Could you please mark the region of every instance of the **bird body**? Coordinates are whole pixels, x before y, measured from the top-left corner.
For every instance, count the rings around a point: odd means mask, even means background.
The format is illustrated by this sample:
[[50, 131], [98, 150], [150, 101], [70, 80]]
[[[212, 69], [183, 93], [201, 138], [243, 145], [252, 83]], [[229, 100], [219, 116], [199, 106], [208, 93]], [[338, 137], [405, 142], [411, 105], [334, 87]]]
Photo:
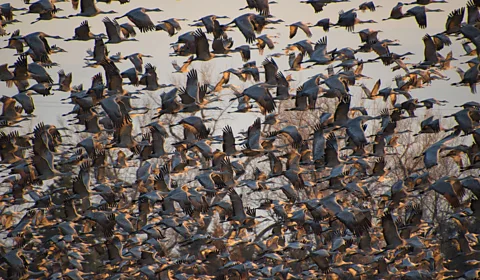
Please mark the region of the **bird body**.
[[127, 17], [136, 27], [140, 29], [141, 32], [146, 32], [155, 30], [155, 26], [153, 22], [150, 18], [146, 13], [149, 12], [160, 12], [164, 11], [158, 8], [152, 8], [152, 9], [140, 7], [138, 8], [133, 9], [124, 15], [119, 17], [114, 18], [119, 19], [125, 17]]

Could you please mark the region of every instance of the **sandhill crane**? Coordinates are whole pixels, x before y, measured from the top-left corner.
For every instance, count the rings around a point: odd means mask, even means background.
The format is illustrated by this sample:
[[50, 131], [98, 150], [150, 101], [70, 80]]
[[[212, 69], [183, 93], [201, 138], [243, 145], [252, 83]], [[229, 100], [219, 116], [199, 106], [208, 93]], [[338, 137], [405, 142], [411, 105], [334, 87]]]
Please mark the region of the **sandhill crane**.
[[310, 4], [314, 9], [315, 13], [321, 12], [326, 5], [330, 3], [333, 3], [344, 2], [348, 0], [303, 0], [299, 2], [301, 3]]
[[89, 50], [86, 52], [92, 57], [86, 60], [92, 61], [96, 61], [93, 63], [87, 63], [85, 67], [91, 67], [89, 66], [97, 67], [100, 62], [107, 59], [108, 57], [108, 53], [107, 46], [106, 48], [104, 41], [103, 43], [103, 38], [97, 37], [95, 40], [94, 47], [93, 51]]
[[114, 10], [108, 11], [103, 11], [97, 8], [96, 4], [94, 0], [80, 0], [80, 13], [78, 13], [74, 15], [70, 15], [69, 17], [93, 17], [99, 14], [113, 14], [117, 12], [113, 11]]
[[376, 23], [376, 21], [372, 20], [361, 20], [357, 17], [357, 13], [352, 10], [345, 12], [341, 12], [340, 11], [338, 20], [335, 26], [339, 26], [344, 27], [349, 31], [353, 31], [355, 26], [355, 25], [359, 24], [372, 23]]
[[130, 38], [128, 39], [124, 37], [121, 31], [120, 25], [118, 23], [114, 18], [113, 22], [110, 18], [106, 17], [101, 21], [104, 23], [107, 33], [108, 39], [107, 44], [112, 44], [119, 43], [123, 41], [138, 41], [134, 38]]
[[273, 38], [279, 38], [276, 36], [272, 36], [264, 34], [260, 36], [259, 36], [256, 38], [257, 42], [256, 46], [258, 47], [259, 53], [260, 54], [262, 55], [264, 50], [267, 45], [269, 49], [274, 49], [275, 45], [275, 43], [273, 40]]
[[265, 71], [265, 84], [271, 85], [275, 85], [277, 84], [277, 80], [276, 76], [279, 68], [274, 59], [272, 58], [268, 59], [267, 57], [262, 63], [263, 66]]
[[480, 17], [480, 14], [478, 10], [478, 5], [477, 5], [475, 0], [471, 1], [468, 1], [467, 4], [467, 23], [470, 24], [475, 24]]
[[391, 12], [389, 17], [382, 20], [385, 21], [390, 19], [394, 19], [396, 20], [400, 19], [404, 17], [404, 13], [403, 13], [402, 9], [404, 5], [404, 3], [400, 2], [398, 2], [397, 5], [392, 8]]
[[236, 27], [238, 27], [245, 38], [247, 43], [253, 43], [256, 38], [256, 33], [260, 33], [263, 29], [267, 23], [266, 19], [264, 16], [248, 13], [250, 14], [245, 14], [238, 17], [228, 24], [227, 25], [235, 24]]
[[160, 117], [165, 114], [173, 114], [181, 110], [182, 106], [178, 101], [177, 98], [177, 94], [178, 90], [177, 88], [173, 88], [173, 89], [167, 92], [162, 93], [161, 96], [161, 105], [160, 110], [158, 116], [154, 117], [154, 119]]
[[421, 104], [422, 102], [426, 109], [429, 109], [433, 108], [434, 105], [443, 106], [445, 106], [448, 101], [446, 100], [438, 100], [434, 98], [430, 98], [420, 101]]
[[439, 58], [436, 49], [435, 44], [432, 38], [429, 34], [426, 34], [422, 39], [425, 45], [424, 54], [425, 59], [423, 63], [429, 65], [434, 65], [439, 62]]
[[383, 32], [380, 30], [364, 29], [358, 32], [358, 33], [361, 39], [362, 44], [363, 43], [374, 44], [378, 42], [379, 41], [377, 37], [379, 32]]
[[296, 95], [294, 96], [295, 100], [295, 107], [287, 109], [289, 111], [305, 111], [308, 109], [314, 109], [315, 107], [317, 95], [318, 93], [315, 91], [304, 90], [303, 86], [299, 86], [301, 87], [297, 88]]
[[467, 134], [471, 133], [474, 128], [477, 127], [477, 124], [480, 120], [478, 117], [478, 112], [476, 112], [476, 109], [470, 108], [466, 108], [464, 109], [459, 111], [451, 115], [445, 116], [443, 117], [446, 118], [454, 117], [456, 121], [458, 124], [458, 128], [466, 134]]
[[175, 124], [169, 125], [172, 126], [181, 125], [186, 129], [191, 132], [195, 135], [199, 135], [200, 139], [204, 139], [208, 137], [211, 131], [205, 126], [204, 121], [202, 118], [195, 116], [191, 116], [183, 119], [177, 123]]
[[460, 134], [460, 130], [456, 130], [451, 134], [438, 141], [430, 146], [423, 152], [421, 156], [417, 156], [416, 158], [418, 158], [422, 156], [424, 157], [424, 162], [425, 168], [429, 169], [437, 165], [438, 165], [438, 156], [441, 149], [445, 147], [445, 145], [451, 142]]
[[473, 56], [477, 54], [477, 50], [470, 47], [472, 46], [468, 45], [471, 43], [467, 41], [464, 41], [462, 44], [462, 46], [465, 52], [466, 53], [459, 56]]
[[124, 148], [130, 149], [131, 150], [135, 150], [137, 147], [137, 143], [134, 139], [132, 135], [132, 130], [133, 126], [132, 121], [129, 115], [125, 115], [121, 123], [117, 123], [114, 135], [115, 141], [113, 147]]
[[261, 122], [260, 118], [257, 118], [252, 125], [248, 127], [247, 133], [247, 137], [245, 141], [245, 148], [242, 152], [245, 154], [252, 154], [260, 152], [263, 150], [260, 144], [261, 130]]
[[114, 213], [110, 213], [98, 211], [96, 212], [90, 212], [85, 214], [82, 218], [83, 219], [90, 220], [100, 227], [102, 234], [106, 237], [111, 237], [113, 234], [113, 230], [116, 224], [115, 219], [115, 215]]
[[445, 33], [448, 34], [458, 33], [460, 31], [461, 25], [462, 22], [464, 17], [465, 9], [466, 8], [462, 7], [451, 12], [448, 16], [445, 26]]
[[344, 208], [336, 202], [337, 197], [335, 193], [321, 199], [321, 202], [328, 211], [340, 221], [350, 230], [357, 236], [361, 236], [365, 232], [371, 227], [371, 216], [368, 209], [348, 208]]
[[325, 18], [320, 20], [314, 25], [308, 27], [322, 27], [322, 29], [326, 32], [328, 32], [330, 28], [330, 27], [335, 26], [335, 25], [331, 23], [329, 18]]
[[346, 131], [349, 138], [357, 147], [362, 147], [368, 144], [367, 140], [365, 136], [363, 126], [365, 121], [371, 120], [375, 118], [375, 117], [370, 116], [366, 115], [362, 115], [348, 121], [346, 125]]
[[55, 35], [49, 35], [43, 32], [34, 32], [19, 38], [24, 40], [31, 50], [37, 59], [43, 62], [47, 62], [51, 63], [49, 56], [51, 49], [46, 39], [47, 38], [59, 39], [63, 39], [62, 37]]
[[125, 38], [135, 37], [136, 36], [136, 32], [134, 28], [134, 25], [130, 23], [126, 22], [127, 23], [120, 24], [120, 29], [122, 33]]
[[375, 5], [373, 1], [367, 1], [369, 2], [364, 2], [360, 4], [358, 10], [363, 11], [369, 10], [373, 12], [377, 10], [375, 9], [383, 6], [377, 5]]
[[26, 268], [24, 262], [24, 257], [21, 251], [21, 249], [14, 249], [3, 255], [2, 254], [2, 259], [4, 259], [6, 263], [12, 271], [11, 274], [13, 277], [17, 277], [19, 278], [25, 275], [27, 269]]
[[136, 70], [141, 73], [143, 69], [143, 58], [152, 58], [153, 56], [145, 54], [138, 53], [134, 53], [124, 57], [123, 59], [127, 60], [128, 59], [134, 65]]
[[42, 181], [52, 179], [58, 176], [68, 176], [72, 175], [72, 172], [60, 172], [57, 170], [52, 166], [50, 164], [47, 159], [39, 155], [35, 155], [32, 159], [32, 162], [37, 172], [37, 176], [36, 177], [37, 179]]
[[176, 61], [173, 61], [171, 62], [173, 67], [176, 71], [173, 73], [184, 73], [188, 72], [188, 68], [195, 57], [191, 56], [184, 62], [182, 66], [178, 65]]
[[21, 113], [23, 109], [24, 108], [15, 106], [16, 102], [17, 101], [13, 98], [7, 96], [3, 96], [0, 100], [3, 104], [2, 113], [0, 116], [0, 120], [4, 120], [10, 122], [19, 122], [24, 120], [28, 120], [28, 118], [22, 118], [22, 117]]
[[235, 138], [231, 127], [227, 125], [223, 129], [222, 128], [223, 134], [222, 140], [223, 138], [222, 145], [223, 151], [227, 156], [231, 156], [236, 154], [238, 153], [236, 149]]
[[276, 75], [277, 88], [276, 93], [274, 99], [279, 100], [286, 100], [291, 98], [289, 91], [290, 89], [290, 82], [294, 80], [293, 79], [290, 75], [285, 76], [282, 72], [278, 71]]
[[24, 111], [28, 114], [32, 114], [35, 109], [35, 107], [33, 99], [31, 96], [31, 93], [27, 91], [23, 92], [21, 92], [13, 96], [12, 96], [16, 101], [20, 103]]
[[0, 36], [10, 35], [8, 33], [3, 27], [4, 24], [3, 21], [0, 21]]
[[68, 19], [68, 17], [66, 16], [58, 16], [56, 15], [59, 10], [62, 10], [60, 9], [55, 8], [52, 10], [50, 10], [40, 13], [38, 18], [32, 22], [30, 23], [33, 24], [43, 20], [62, 19]]
[[195, 42], [195, 52], [196, 56], [193, 60], [207, 61], [210, 60], [215, 57], [224, 57], [227, 55], [214, 55], [216, 54], [210, 52], [209, 47], [208, 41], [205, 34], [201, 29], [197, 29], [194, 34]]
[[164, 11], [158, 8], [152, 8], [152, 9], [140, 7], [134, 9], [130, 11], [124, 15], [119, 17], [115, 17], [115, 19], [119, 19], [125, 17], [127, 17], [131, 22], [135, 24], [136, 27], [140, 29], [141, 32], [146, 32], [155, 30], [155, 26], [150, 17], [145, 13], [150, 12], [160, 12]]
[[382, 98], [378, 94], [381, 84], [381, 80], [379, 79], [374, 85], [374, 86], [371, 91], [364, 85], [366, 84], [361, 84], [361, 87], [366, 96], [366, 99], [371, 99]]
[[[242, 95], [242, 93], [240, 92], [235, 92], [235, 94], [236, 98], [230, 100], [234, 100], [237, 99], [238, 101], [237, 110], [231, 113], [236, 113], [236, 112], [240, 113], [244, 113], [250, 111], [252, 107], [252, 106], [250, 103], [250, 97], [249, 97], [246, 95]], [[230, 87], [232, 86], [231, 84]]]
[[[235, 71], [231, 71], [232, 69], [227, 70], [237, 76], [240, 80], [244, 81], [253, 79], [256, 83], [260, 81], [260, 73], [255, 63], [247, 62], [249, 63], [244, 64], [244, 67], [240, 70], [233, 69]], [[265, 73], [265, 77], [269, 77], [271, 76], [266, 73], [273, 73], [277, 70], [270, 72], [271, 69], [269, 68], [275, 69], [279, 69], [272, 65], [263, 65], [263, 62], [262, 65], [265, 69], [269, 69]], [[267, 66], [267, 68], [264, 67]]]
[[423, 29], [427, 27], [427, 17], [426, 13], [429, 12], [443, 12], [443, 10], [441, 9], [431, 9], [427, 8], [424, 6], [417, 6], [410, 9], [405, 13], [403, 17], [415, 17], [416, 22], [418, 23], [419, 27]]
[[304, 140], [303, 139], [296, 126], [289, 125], [277, 131], [273, 131], [268, 134], [269, 138], [281, 136], [286, 137], [287, 140], [288, 138], [288, 142], [293, 144], [296, 143], [300, 143]]
[[247, 0], [247, 6], [244, 7], [239, 10], [251, 9], [255, 9], [260, 14], [264, 16], [269, 16], [270, 14], [269, 4], [273, 4], [278, 2], [275, 1], [263, 0]]
[[9, 3], [3, 3], [5, 4], [0, 4], [0, 12], [2, 16], [3, 17], [8, 21], [12, 21], [14, 16], [13, 12], [18, 11], [24, 11], [28, 9], [24, 8], [20, 8], [14, 7]]
[[3, 47], [4, 48], [15, 49], [17, 53], [18, 54], [23, 53], [23, 41], [24, 40], [20, 39], [20, 30], [15, 30], [13, 33], [12, 31], [9, 40], [8, 38], [8, 42], [7, 46]]
[[416, 0], [416, 1], [408, 3], [405, 4], [407, 5], [425, 5], [437, 3], [449, 3], [445, 0]]
[[327, 38], [326, 36], [320, 39], [319, 39], [317, 43], [315, 44], [313, 52], [310, 54], [310, 58], [309, 59], [302, 62], [303, 63], [313, 62], [315, 66], [315, 64], [323, 65], [327, 65], [333, 62], [334, 58], [334, 56], [328, 52], [327, 51]]
[[65, 74], [65, 73], [63, 69], [62, 69], [58, 71], [59, 80], [58, 85], [59, 86], [58, 90], [62, 91], [67, 92], [71, 91], [72, 75], [72, 73]]
[[397, 248], [405, 245], [406, 243], [399, 235], [399, 233], [396, 225], [391, 214], [392, 213], [386, 213], [381, 219], [382, 227], [383, 231], [383, 235], [387, 245], [385, 248], [386, 250], [397, 249]]
[[441, 131], [440, 123], [439, 119], [435, 120], [434, 121], [433, 116], [430, 117], [422, 121], [420, 125], [421, 129], [418, 134], [414, 134], [414, 136], [416, 136], [423, 133], [437, 133]]
[[270, 113], [274, 111], [276, 107], [276, 105], [271, 94], [268, 89], [268, 86], [265, 85], [261, 83], [260, 84], [256, 84], [251, 86], [243, 91], [240, 96], [237, 97], [247, 96], [252, 99], [255, 100], [260, 107], [262, 114]]
[[[222, 75], [221, 79], [217, 83], [213, 88], [212, 92], [218, 92], [222, 90], [224, 88], [229, 86], [230, 76], [232, 74], [236, 75], [242, 81], [246, 81], [246, 79], [245, 74], [240, 71], [236, 69], [231, 68], [226, 70], [221, 73]], [[233, 89], [234, 91], [237, 89]]]
[[229, 17], [228, 16], [208, 15], [196, 20], [192, 21], [196, 23], [197, 24], [192, 24], [189, 26], [204, 26], [206, 29], [207, 33], [211, 33], [215, 31], [215, 21], [217, 21], [217, 19], [229, 19]]
[[241, 56], [243, 61], [246, 62], [250, 60], [251, 55], [250, 50], [250, 46], [246, 45], [242, 45], [237, 47], [234, 49], [230, 51], [232, 52], [236, 52], [240, 53]]
[[312, 34], [308, 26], [312, 24], [301, 22], [296, 22], [289, 25], [286, 25], [290, 27], [290, 33], [289, 37], [290, 39], [294, 37], [295, 37], [296, 34], [299, 27], [302, 31], [304, 31], [308, 38], [312, 37]]
[[186, 21], [186, 19], [175, 18], [171, 18], [166, 20], [161, 21], [155, 26], [156, 30], [161, 30], [166, 31], [169, 35], [170, 37], [176, 34], [176, 32], [177, 32], [181, 31], [181, 27], [179, 23], [179, 21]]
[[[25, 14], [33, 13], [40, 14], [45, 13], [56, 9], [56, 8], [53, 1], [47, 0], [40, 0], [38, 1], [33, 3], [29, 5], [29, 7], [27, 11], [22, 14]], [[2, 12], [3, 14], [3, 10], [2, 8]]]
[[145, 89], [151, 91], [155, 91], [162, 87], [160, 86], [158, 82], [158, 76], [156, 72], [156, 67], [149, 63], [148, 62], [145, 66], [145, 71], [139, 83], [145, 85]]
[[224, 35], [218, 38], [215, 38], [212, 43], [212, 47], [214, 55], [215, 54], [227, 54], [232, 50], [230, 49], [233, 45], [233, 40], [224, 34]]
[[478, 83], [478, 79], [479, 71], [480, 64], [476, 64], [470, 68], [464, 73], [463, 72], [459, 72], [459, 73], [461, 77], [461, 81], [456, 83], [451, 84], [453, 85], [467, 85], [470, 87], [471, 93], [475, 94], [476, 92], [476, 84]]
[[296, 56], [293, 52], [289, 54], [289, 63], [290, 69], [288, 70], [295, 71], [299, 71], [302, 69], [301, 64], [301, 63], [303, 59], [303, 55], [304, 54], [300, 53], [297, 55]]
[[32, 78], [38, 82], [36, 83], [47, 83], [52, 84], [53, 82], [52, 78], [50, 76], [46, 70], [43, 66], [35, 62], [34, 62], [27, 64], [27, 69], [31, 77]]
[[310, 56], [313, 52], [313, 48], [312, 43], [309, 39], [305, 40], [299, 41], [293, 44], [289, 44], [285, 49], [287, 51], [292, 51], [296, 49], [301, 52], [304, 56]]
[[427, 190], [433, 190], [438, 193], [444, 196], [450, 204], [454, 208], [460, 207], [461, 200], [465, 193], [465, 191], [463, 187], [458, 180], [458, 179], [452, 176], [445, 176], [440, 178], [431, 185]]

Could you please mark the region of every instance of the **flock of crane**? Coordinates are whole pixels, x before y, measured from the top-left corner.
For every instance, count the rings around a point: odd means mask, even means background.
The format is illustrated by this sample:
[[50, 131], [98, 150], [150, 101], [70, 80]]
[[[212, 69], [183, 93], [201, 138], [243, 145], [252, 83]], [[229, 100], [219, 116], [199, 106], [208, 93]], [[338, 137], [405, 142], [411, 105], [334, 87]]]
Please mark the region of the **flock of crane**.
[[[162, 9], [137, 7], [122, 16], [108, 17], [116, 11], [101, 11], [96, 4], [113, 0], [70, 0], [77, 14], [60, 17], [69, 6], [62, 1], [42, 0], [32, 3], [26, 0], [24, 5], [0, 4], [0, 36], [9, 36], [7, 46], [0, 50], [0, 57], [17, 52], [15, 65], [0, 64], [0, 80], [19, 89], [16, 95], [1, 97], [0, 134], [1, 186], [4, 190], [0, 197], [0, 279], [425, 279], [480, 279], [480, 105], [475, 85], [479, 80], [480, 14], [478, 0], [460, 1], [437, 34], [423, 36], [424, 60], [419, 63], [407, 63], [410, 52], [398, 55], [388, 48], [401, 43], [381, 36], [378, 30], [365, 29], [358, 32], [362, 46], [329, 49], [326, 36], [315, 42], [306, 39], [284, 46], [285, 52], [266, 56], [258, 66], [250, 52], [276, 48], [275, 36], [265, 33], [269, 29], [288, 29], [290, 41], [300, 32], [311, 38], [313, 28], [320, 27], [326, 32], [337, 26], [353, 33], [358, 24], [377, 22], [359, 19], [357, 11], [375, 12], [379, 6], [369, 1], [339, 14], [336, 24], [327, 17], [313, 24], [300, 21], [282, 27], [283, 20], [274, 17], [276, 1], [247, 0], [247, 7], [230, 0], [241, 10], [253, 10], [231, 20], [229, 16], [209, 15], [190, 22], [188, 32], [178, 35], [186, 19], [171, 18], [154, 23], [149, 15]], [[134, 40], [138, 32], [163, 31], [178, 38], [170, 55], [188, 58], [181, 64], [171, 61], [176, 75], [186, 75], [186, 84], [160, 84], [156, 66], [143, 62], [151, 56], [139, 53], [109, 55], [108, 46]], [[457, 105], [453, 114], [437, 116], [434, 110], [449, 103], [432, 97], [420, 101], [412, 91], [447, 78], [443, 71], [452, 68], [453, 53], [443, 56], [438, 52], [461, 40], [466, 56], [472, 56], [466, 71], [456, 68], [460, 79], [451, 86], [470, 86], [472, 101]], [[86, 19], [75, 29], [70, 39], [42, 32], [26, 34], [15, 29], [21, 14], [38, 14], [38, 21], [107, 15], [103, 20], [107, 34], [93, 34]], [[88, 49], [84, 67], [101, 67], [104, 71], [92, 77], [90, 88], [72, 85], [74, 74], [59, 70], [57, 83], [49, 74], [56, 67], [55, 54], [67, 50], [72, 41], [94, 41], [93, 51]], [[46, 99], [55, 91], [64, 93], [71, 107], [65, 128], [41, 122], [43, 116], [35, 116], [34, 94]], [[421, 29], [427, 27], [427, 13], [445, 11], [427, 7], [445, 0], [417, 0], [412, 3], [397, 3], [386, 20], [399, 20], [413, 16]], [[222, 71], [217, 83], [202, 83], [199, 65], [213, 59], [227, 59], [238, 52], [245, 64]], [[361, 72], [375, 62], [388, 70], [403, 72], [395, 77], [396, 87], [382, 87], [380, 78], [370, 90], [361, 80], [369, 78]], [[258, 116], [245, 132], [237, 131], [235, 125], [227, 125], [217, 132], [218, 116], [227, 111], [237, 120], [246, 114]], [[320, 16], [325, 6], [346, 0], [303, 0], [291, 6], [309, 4]], [[161, 107], [134, 106], [149, 93], [160, 91]], [[353, 106], [353, 87], [359, 87], [367, 104], [377, 104], [378, 113], [362, 106]], [[316, 74], [292, 88], [293, 77], [283, 73], [315, 69]], [[236, 47], [228, 33], [237, 27], [247, 43]], [[134, 66], [122, 72], [116, 64], [128, 59]], [[288, 58], [289, 69], [282, 72], [275, 61]], [[34, 119], [38, 122], [31, 133], [21, 128]], [[378, 57], [362, 61], [359, 54], [374, 52]], [[138, 125], [135, 119], [147, 116], [152, 120]], [[116, 0], [132, 7], [136, 1]], [[51, 39], [69, 41], [55, 46]], [[127, 173], [135, 175], [135, 180], [124, 179]], [[426, 117], [417, 116], [419, 107]], [[415, 6], [403, 11], [405, 4]]]

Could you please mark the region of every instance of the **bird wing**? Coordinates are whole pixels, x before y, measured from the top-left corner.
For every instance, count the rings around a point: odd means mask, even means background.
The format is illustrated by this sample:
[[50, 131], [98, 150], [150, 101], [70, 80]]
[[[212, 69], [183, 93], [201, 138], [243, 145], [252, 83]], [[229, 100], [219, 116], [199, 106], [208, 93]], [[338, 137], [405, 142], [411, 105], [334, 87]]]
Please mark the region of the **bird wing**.
[[438, 60], [437, 54], [436, 52], [436, 48], [432, 38], [429, 34], [426, 34], [422, 39], [424, 43], [425, 47], [424, 51], [424, 55], [425, 61], [432, 63], [436, 63]]
[[[386, 163], [385, 162], [385, 158], [383, 157], [381, 157], [376, 160], [374, 165], [372, 173], [373, 172], [375, 174], [380, 174], [385, 172], [385, 167]], [[385, 141], [383, 139], [383, 137], [381, 141]], [[379, 139], [375, 138], [377, 139], [375, 140], [381, 140]]]
[[320, 39], [319, 39], [315, 45], [314, 50], [314, 54], [311, 55], [313, 56], [317, 55], [316, 54], [324, 56], [327, 52], [327, 37], [325, 36]]
[[337, 139], [334, 133], [330, 133], [327, 138], [325, 153], [325, 163], [327, 166], [334, 167], [340, 164], [338, 157], [338, 146]]
[[264, 87], [257, 85], [255, 85], [245, 90], [244, 94], [250, 97], [256, 101], [259, 105], [264, 113], [270, 113], [274, 111], [276, 106], [272, 96], [268, 90], [269, 89], [263, 88]]
[[228, 125], [223, 128], [223, 138], [222, 147], [224, 152], [228, 155], [230, 155], [236, 153], [235, 142], [235, 140], [231, 126]]
[[272, 58], [268, 59], [268, 58], [264, 60], [262, 64], [264, 66], [265, 74], [265, 83], [272, 84], [276, 84], [276, 76], [278, 69], [278, 67], [274, 59]]
[[197, 70], [193, 69], [187, 74], [186, 93], [197, 102], [200, 102], [199, 93], [198, 75]]
[[360, 85], [363, 91], [367, 98], [367, 99], [371, 99], [372, 97], [372, 95], [370, 89], [367, 88], [365, 84], [361, 83], [363, 84]]
[[106, 17], [102, 20], [106, 28], [107, 34], [108, 38], [109, 36], [109, 40], [121, 39], [120, 38], [120, 27], [117, 21], [115, 20], [112, 21], [110, 18]]
[[260, 145], [261, 127], [261, 119], [257, 118], [253, 124], [248, 128], [247, 135], [247, 140], [246, 144], [247, 148], [252, 149], [260, 149]]
[[312, 36], [312, 34], [309, 27], [308, 26], [308, 25], [303, 22], [299, 22], [301, 23], [298, 23], [298, 27], [304, 31], [307, 36], [307, 37], [311, 38]]
[[346, 130], [347, 134], [351, 140], [352, 140], [355, 145], [360, 147], [368, 143], [367, 142], [364, 132], [364, 130], [362, 127], [360, 122], [356, 121], [350, 124], [349, 124]]
[[253, 24], [250, 20], [250, 18], [245, 15], [238, 17], [235, 19], [235, 23], [237, 27], [238, 27], [245, 38], [247, 43], [252, 43], [255, 41], [256, 37]]
[[144, 12], [140, 10], [136, 10], [128, 13], [128, 17], [140, 30], [142, 32], [152, 31], [156, 29], [154, 24], [148, 15]]
[[323, 126], [321, 124], [317, 124], [314, 128], [314, 135], [312, 151], [313, 153], [313, 159], [314, 161], [323, 159], [323, 158], [325, 154], [325, 139], [323, 130]]
[[241, 218], [245, 218], [246, 216], [244, 208], [242, 199], [241, 198], [235, 190], [234, 188], [230, 188], [228, 192], [229, 192], [229, 194], [233, 210], [233, 215]]
[[209, 59], [210, 57], [210, 53], [209, 46], [207, 38], [205, 34], [201, 29], [197, 29], [194, 34], [195, 40], [195, 50], [197, 58], [204, 59]]
[[[480, 16], [477, 5], [475, 3], [476, 1], [472, 0], [474, 1], [471, 1], [467, 2], [467, 13], [468, 17], [467, 20], [467, 24], [472, 25], [474, 25], [480, 18]], [[461, 22], [461, 20], [459, 24], [460, 26]], [[462, 19], [463, 21], [463, 16]]]
[[425, 29], [427, 26], [427, 16], [424, 7], [417, 6], [407, 11], [407, 14], [413, 14], [418, 24], [421, 29]]
[[90, 33], [90, 28], [88, 24], [88, 20], [87, 22], [86, 20], [82, 22], [79, 27], [75, 28], [74, 33], [75, 33], [75, 37], [77, 37], [80, 39], [84, 38], [88, 38], [88, 37]]
[[[451, 12], [448, 16], [445, 26], [445, 28], [448, 33], [452, 32], [457, 32], [459, 31], [464, 17], [465, 10], [464, 6], [460, 8], [455, 10]], [[477, 10], [476, 6], [475, 9]]]
[[290, 39], [294, 37], [296, 35], [298, 27], [295, 25], [293, 24], [289, 26], [290, 34], [289, 32], [289, 37]]
[[378, 79], [371, 91], [371, 97], [373, 97], [377, 96], [381, 85], [381, 79]]
[[350, 107], [350, 101], [351, 99], [349, 95], [348, 95], [346, 96], [345, 96], [337, 106], [337, 107], [334, 114], [334, 120], [335, 122], [340, 121], [344, 121], [348, 120], [348, 114]]
[[398, 233], [397, 227], [395, 223], [391, 214], [390, 213], [386, 213], [381, 219], [384, 238], [387, 244], [387, 246], [395, 246], [395, 247], [402, 243], [402, 239], [400, 237]]

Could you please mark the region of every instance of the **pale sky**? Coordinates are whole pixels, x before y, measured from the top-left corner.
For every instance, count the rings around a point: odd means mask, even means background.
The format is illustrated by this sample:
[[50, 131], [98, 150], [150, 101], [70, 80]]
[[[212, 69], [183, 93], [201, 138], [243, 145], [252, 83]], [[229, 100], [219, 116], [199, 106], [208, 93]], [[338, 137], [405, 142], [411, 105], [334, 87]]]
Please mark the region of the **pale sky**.
[[[428, 8], [442, 8], [445, 12], [428, 14], [428, 28], [421, 30], [413, 18], [399, 20], [381, 21], [388, 16], [392, 8], [398, 1], [375, 1], [375, 3], [384, 6], [373, 12], [358, 12], [358, 17], [363, 20], [374, 19], [378, 24], [367, 24], [356, 26], [356, 31], [368, 28], [382, 30], [378, 38], [398, 39], [402, 46], [390, 47], [391, 51], [401, 54], [410, 51], [416, 54], [407, 62], [419, 62], [423, 60], [423, 46], [422, 37], [427, 33], [432, 35], [444, 31], [447, 16], [455, 8], [465, 5], [466, 1], [452, 1], [446, 4], [431, 4]], [[149, 14], [154, 22], [173, 17], [190, 19], [186, 22], [180, 22], [183, 28], [179, 35], [196, 28], [187, 25], [193, 20], [209, 14], [227, 15], [233, 18], [249, 11], [239, 11], [247, 2], [242, 0], [166, 0], [162, 1], [146, 0], [132, 0], [129, 4], [121, 5], [116, 2], [112, 4], [99, 3], [98, 7], [103, 10], [116, 10], [120, 16], [136, 7], [161, 8], [165, 12]], [[300, 29], [292, 40], [288, 38], [288, 28], [285, 24], [301, 21], [314, 23], [323, 18], [329, 17], [332, 22], [337, 22], [339, 10], [347, 10], [358, 6], [363, 0], [328, 5], [323, 12], [316, 14], [311, 6], [291, 0], [277, 0], [280, 4], [272, 4], [270, 10], [273, 15], [284, 20], [284, 24], [277, 25], [275, 30], [267, 29], [262, 33], [281, 36], [274, 50], [265, 50], [263, 57], [259, 56], [257, 50], [252, 50], [253, 58], [259, 66], [266, 55], [279, 52], [289, 43], [294, 43], [307, 37]], [[166, 32], [154, 32], [142, 33], [138, 32], [137, 38], [140, 42], [127, 42], [107, 46], [111, 54], [119, 52], [125, 55], [138, 52], [155, 56], [144, 60], [156, 66], [159, 77], [159, 83], [169, 83], [176, 79], [184, 80], [185, 74], [172, 74], [173, 69], [170, 62], [175, 59], [181, 63], [187, 57], [169, 57], [169, 44], [176, 41], [176, 36], [170, 38]], [[84, 84], [84, 88], [88, 88], [92, 76], [99, 72], [104, 72], [102, 68], [83, 68], [86, 49], [93, 48], [94, 40], [86, 42], [49, 39], [50, 45], [56, 44], [69, 52], [54, 54], [50, 58], [61, 65], [47, 70], [57, 82], [57, 71], [64, 68], [65, 72], [73, 72], [73, 85]], [[75, 27], [87, 19], [93, 33], [106, 33], [102, 20], [105, 15], [99, 15], [93, 18], [81, 18], [59, 19], [29, 24], [38, 17], [34, 15], [17, 16], [22, 23], [6, 26], [9, 33], [19, 28], [23, 34], [39, 31], [68, 38], [73, 36]], [[452, 69], [444, 72], [452, 79], [448, 81], [434, 81], [432, 85], [422, 89], [412, 91], [412, 96], [420, 100], [430, 97], [451, 101], [449, 106], [441, 108], [445, 115], [453, 113], [452, 106], [472, 100], [480, 101], [480, 95], [472, 95], [467, 87], [452, 87], [450, 83], [459, 81], [459, 76]], [[56, 123], [59, 115], [70, 110], [73, 105], [60, 105], [60, 99], [66, 97], [68, 93], [56, 92], [55, 95], [46, 97], [36, 96], [35, 100], [37, 117], [34, 122]], [[332, 28], [327, 34], [320, 28], [312, 28], [314, 42], [324, 36], [328, 35], [328, 49], [348, 47], [356, 48], [361, 44], [358, 34], [351, 33], [342, 28]], [[403, 71], [391, 72], [390, 68], [377, 63], [365, 65], [364, 74], [374, 79], [362, 81], [370, 88], [379, 77], [382, 81], [382, 88], [393, 84], [392, 79], [398, 74], [404, 75]], [[219, 72], [231, 67], [239, 68], [243, 64], [239, 54], [232, 54], [233, 58], [220, 58], [207, 62], [194, 62], [191, 67], [198, 69], [203, 68], [202, 64], [214, 65], [214, 74], [220, 79]], [[454, 61], [453, 66], [461, 66], [465, 71], [468, 66], [459, 64], [473, 57], [459, 57], [463, 52], [461, 42], [452, 37], [453, 45], [440, 51], [445, 56], [451, 49], [459, 61]], [[228, 116], [233, 120], [240, 120], [235, 124], [243, 130], [259, 115], [251, 114], [238, 114]], [[308, 77], [325, 70], [326, 66], [317, 66], [313, 69], [299, 72], [292, 72], [293, 77], [299, 82], [303, 82]], [[14, 54], [15, 50], [0, 50], [0, 64], [6, 63], [13, 64], [17, 58]], [[234, 39], [234, 46], [246, 44], [245, 40], [237, 28], [227, 34]], [[64, 9], [58, 15], [69, 15], [79, 12], [73, 10], [70, 3], [56, 3], [57, 7]], [[288, 55], [275, 59], [281, 70], [288, 70]], [[16, 94], [16, 88], [7, 88], [2, 81], [0, 89], [3, 95], [11, 96]], [[121, 72], [133, 66], [128, 60], [117, 64]], [[351, 91], [357, 101], [362, 94], [360, 87], [352, 87]], [[374, 53], [356, 55], [358, 58], [367, 59], [377, 57]], [[122, 18], [119, 23], [127, 22], [128, 18]], [[236, 77], [232, 77], [230, 82], [237, 83]], [[15, 1], [15, 5], [25, 5], [19, 1]], [[404, 12], [409, 8], [414, 6], [404, 6]], [[226, 23], [232, 20], [226, 19], [220, 23]], [[129, 90], [136, 90], [132, 87], [125, 86]], [[373, 106], [366, 102], [365, 107]], [[106, 15], [112, 18], [118, 15]], [[154, 94], [161, 94], [161, 89]], [[217, 82], [216, 77], [212, 83]]]

